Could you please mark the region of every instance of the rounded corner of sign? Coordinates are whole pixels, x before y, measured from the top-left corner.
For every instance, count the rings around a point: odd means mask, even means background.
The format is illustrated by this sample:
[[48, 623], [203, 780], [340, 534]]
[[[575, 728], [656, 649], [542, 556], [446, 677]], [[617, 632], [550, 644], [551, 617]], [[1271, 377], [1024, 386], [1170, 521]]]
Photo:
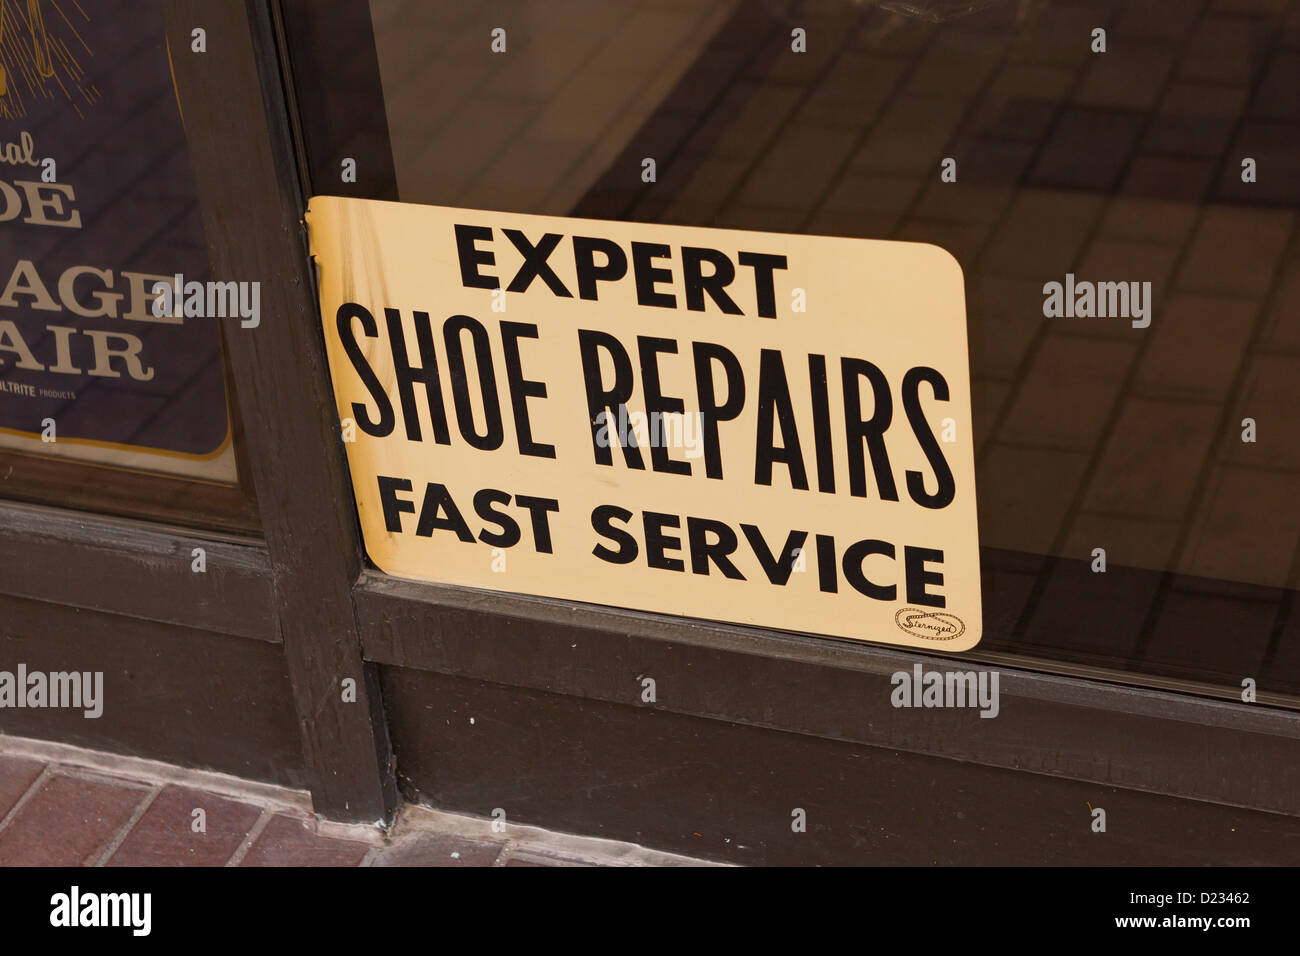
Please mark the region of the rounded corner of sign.
[[982, 609], [977, 603], [973, 614], [966, 620], [966, 627], [950, 650], [957, 652], [964, 652], [975, 649], [981, 641], [984, 634], [982, 614]]
[[396, 570], [391, 563], [384, 562], [377, 560], [373, 554], [366, 553], [374, 570], [388, 578], [400, 578], [409, 577], [409, 574], [403, 574]]
[[[398, 572], [393, 570], [393, 566], [387, 559], [391, 556], [388, 553], [376, 550], [366, 545], [364, 549], [365, 555], [374, 569], [385, 575], [392, 577], [401, 576]], [[366, 530], [363, 524], [363, 543], [366, 538]]]
[[964, 271], [960, 261], [957, 258], [954, 253], [942, 246], [932, 243], [918, 243], [918, 244], [938, 253], [941, 260], [946, 260], [945, 267], [950, 269], [955, 270], [957, 276], [964, 281]]

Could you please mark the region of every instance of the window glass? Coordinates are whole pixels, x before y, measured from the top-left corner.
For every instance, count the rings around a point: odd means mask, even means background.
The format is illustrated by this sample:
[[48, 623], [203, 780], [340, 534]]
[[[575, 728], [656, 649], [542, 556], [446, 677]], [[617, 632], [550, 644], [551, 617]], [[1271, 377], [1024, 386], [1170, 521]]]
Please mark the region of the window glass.
[[[1300, 13], [1294, 5], [1162, 0], [1123, 3], [792, 0], [556, 0], [547, 4], [372, 1], [322, 19], [315, 3], [291, 0], [284, 9], [312, 191], [507, 211], [936, 243], [956, 255], [965, 274], [975, 418], [985, 637], [973, 655], [1095, 673], [1239, 698], [1247, 685], [1266, 695], [1300, 695], [1300, 506], [1300, 233]], [[348, 157], [358, 163], [355, 183], [340, 176]]]
[[[146, 510], [159, 502], [157, 487], [130, 474], [166, 475], [229, 486], [238, 483], [233, 428], [217, 313], [240, 307], [239, 291], [211, 285], [196, 191], [158, 3], [7, 0], [0, 4], [0, 388], [0, 451], [10, 475], [3, 487], [13, 495], [83, 505], [103, 489], [113, 511], [134, 500]], [[169, 289], [165, 302], [157, 301], [162, 282]], [[201, 301], [186, 296], [202, 289]]]

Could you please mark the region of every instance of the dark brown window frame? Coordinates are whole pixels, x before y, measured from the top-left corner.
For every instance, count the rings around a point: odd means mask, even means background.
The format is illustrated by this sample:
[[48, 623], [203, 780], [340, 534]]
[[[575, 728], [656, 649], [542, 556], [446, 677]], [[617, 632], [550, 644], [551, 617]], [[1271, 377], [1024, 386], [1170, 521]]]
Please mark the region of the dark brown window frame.
[[0, 489], [7, 498], [35, 503], [58, 502], [62, 507], [204, 528], [219, 532], [254, 535], [260, 532], [252, 483], [244, 458], [242, 421], [234, 402], [228, 370], [226, 376], [230, 410], [231, 440], [236, 454], [237, 484], [229, 484], [60, 458], [53, 458], [11, 449], [0, 450]]

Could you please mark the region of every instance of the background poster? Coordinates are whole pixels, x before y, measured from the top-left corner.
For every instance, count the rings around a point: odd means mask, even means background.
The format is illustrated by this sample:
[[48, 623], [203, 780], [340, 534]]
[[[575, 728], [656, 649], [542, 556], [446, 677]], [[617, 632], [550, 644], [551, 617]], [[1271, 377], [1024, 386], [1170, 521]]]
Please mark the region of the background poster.
[[[151, 309], [153, 283], [180, 273], [186, 281], [207, 281], [208, 264], [194, 183], [159, 10], [155, 3], [87, 0], [0, 0], [0, 355], [0, 447], [224, 481], [235, 480], [219, 328], [209, 317], [155, 319]], [[52, 420], [57, 441], [42, 441]]]

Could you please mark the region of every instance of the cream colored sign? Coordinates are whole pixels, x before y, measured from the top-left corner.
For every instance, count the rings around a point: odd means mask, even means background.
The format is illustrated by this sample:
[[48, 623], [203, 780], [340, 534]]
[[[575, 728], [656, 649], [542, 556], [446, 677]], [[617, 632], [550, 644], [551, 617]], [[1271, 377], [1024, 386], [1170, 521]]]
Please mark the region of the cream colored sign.
[[394, 576], [871, 641], [959, 651], [976, 645], [982, 630], [968, 362], [962, 274], [954, 258], [933, 245], [572, 219], [316, 196], [308, 209], [312, 253], [319, 270], [324, 335], [366, 548], [377, 567]]

